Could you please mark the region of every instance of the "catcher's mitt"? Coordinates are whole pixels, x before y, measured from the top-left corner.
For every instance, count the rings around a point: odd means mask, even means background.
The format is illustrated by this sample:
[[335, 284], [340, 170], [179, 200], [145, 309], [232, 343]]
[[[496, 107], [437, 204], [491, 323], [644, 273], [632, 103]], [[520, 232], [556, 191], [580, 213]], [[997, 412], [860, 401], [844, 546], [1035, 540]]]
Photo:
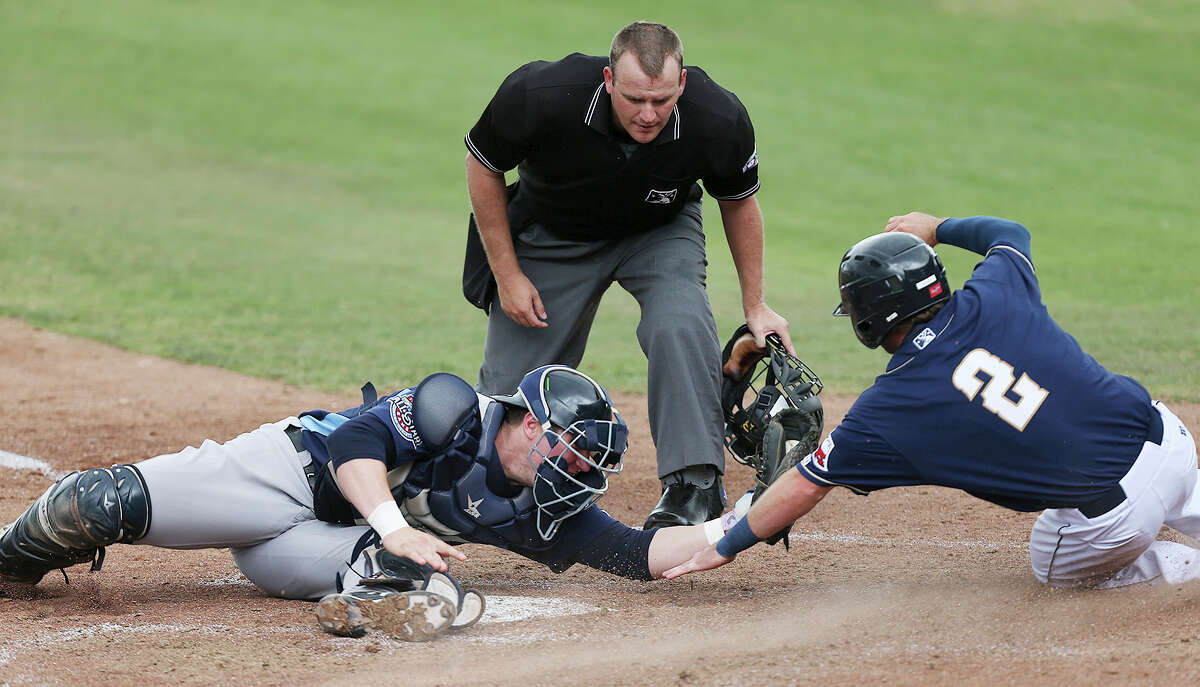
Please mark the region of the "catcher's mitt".
[[[764, 432], [762, 449], [756, 469], [755, 484], [751, 503], [757, 500], [765, 490], [787, 471], [795, 467], [799, 461], [817, 449], [822, 432], [821, 407], [820, 400], [814, 396], [805, 403], [810, 408], [789, 408], [779, 411], [769, 422]], [[792, 525], [788, 526], [764, 539], [770, 545], [783, 539], [785, 548], [789, 548], [787, 540]]]
[[[722, 404], [725, 417], [726, 445], [734, 459], [754, 469], [756, 484], [752, 498], [756, 500], [772, 483], [818, 447], [823, 427], [823, 407], [817, 395], [823, 387], [821, 380], [800, 360], [786, 351], [780, 339], [774, 335], [768, 335], [766, 350], [757, 348], [747, 326], [741, 325], [727, 343], [723, 352], [723, 377]], [[764, 539], [771, 545], [783, 539], [786, 548], [790, 526]]]

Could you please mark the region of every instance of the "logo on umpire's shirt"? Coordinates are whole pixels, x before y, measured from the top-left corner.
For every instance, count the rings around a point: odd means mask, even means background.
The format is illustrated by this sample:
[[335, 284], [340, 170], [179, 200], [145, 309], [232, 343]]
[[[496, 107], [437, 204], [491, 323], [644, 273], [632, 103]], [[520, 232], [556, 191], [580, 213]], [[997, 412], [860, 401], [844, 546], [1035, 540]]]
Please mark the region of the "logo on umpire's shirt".
[[936, 334], [929, 328], [927, 327], [914, 337], [913, 342], [916, 347], [920, 350], [922, 350], [936, 338]]
[[644, 201], [653, 204], [671, 204], [677, 198], [678, 189], [672, 189], [663, 191], [651, 189]]
[[413, 427], [412, 416], [412, 403], [415, 390], [407, 389], [388, 399], [391, 406], [391, 418], [397, 432], [415, 447], [420, 447], [422, 443], [421, 437], [416, 432]]
[[743, 166], [741, 171], [744, 173], [750, 169], [756, 167], [759, 163], [756, 146], [751, 155], [747, 160]]

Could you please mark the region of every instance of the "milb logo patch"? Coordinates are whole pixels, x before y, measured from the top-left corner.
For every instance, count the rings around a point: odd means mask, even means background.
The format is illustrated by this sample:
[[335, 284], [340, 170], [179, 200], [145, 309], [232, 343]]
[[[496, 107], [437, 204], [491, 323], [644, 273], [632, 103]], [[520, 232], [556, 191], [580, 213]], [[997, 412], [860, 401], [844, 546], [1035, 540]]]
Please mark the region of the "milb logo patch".
[[936, 335], [931, 328], [925, 327], [913, 340], [914, 346], [920, 350], [922, 350], [930, 344], [936, 337]]
[[415, 390], [409, 389], [389, 398], [391, 409], [390, 415], [394, 426], [398, 433], [415, 447], [420, 447], [422, 443], [421, 437], [414, 430], [412, 416], [412, 404]]
[[673, 203], [677, 197], [678, 189], [672, 189], [663, 191], [651, 189], [644, 201], [651, 204], [662, 204], [667, 205]]

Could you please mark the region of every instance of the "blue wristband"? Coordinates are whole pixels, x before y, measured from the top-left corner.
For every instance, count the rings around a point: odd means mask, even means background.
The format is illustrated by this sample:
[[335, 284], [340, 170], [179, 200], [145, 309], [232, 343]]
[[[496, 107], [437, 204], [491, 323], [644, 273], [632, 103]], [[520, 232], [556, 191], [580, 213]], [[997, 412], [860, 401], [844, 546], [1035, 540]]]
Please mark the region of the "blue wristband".
[[716, 543], [715, 547], [718, 554], [726, 558], [731, 558], [742, 551], [751, 547], [763, 540], [754, 534], [749, 525], [747, 517], [743, 517]]

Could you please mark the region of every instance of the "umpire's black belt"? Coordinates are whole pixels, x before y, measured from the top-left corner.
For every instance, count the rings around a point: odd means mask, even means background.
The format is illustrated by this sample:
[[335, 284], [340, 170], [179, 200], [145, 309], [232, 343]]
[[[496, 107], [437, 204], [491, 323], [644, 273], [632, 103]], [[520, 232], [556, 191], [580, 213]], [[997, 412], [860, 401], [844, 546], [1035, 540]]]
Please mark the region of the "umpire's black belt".
[[[1076, 507], [1084, 516], [1090, 519], [1104, 515], [1118, 506], [1126, 499], [1126, 495], [1119, 482], [1111, 488], [1089, 503]], [[1155, 406], [1151, 406], [1146, 442], [1161, 445], [1163, 440], [1163, 434], [1164, 430], [1161, 415]]]
[[[306, 451], [302, 442], [302, 428], [297, 426], [288, 426], [285, 430], [285, 432], [298, 454]], [[303, 468], [311, 489], [315, 491], [317, 476], [316, 470], [317, 468], [315, 461], [311, 461], [303, 467]]]

